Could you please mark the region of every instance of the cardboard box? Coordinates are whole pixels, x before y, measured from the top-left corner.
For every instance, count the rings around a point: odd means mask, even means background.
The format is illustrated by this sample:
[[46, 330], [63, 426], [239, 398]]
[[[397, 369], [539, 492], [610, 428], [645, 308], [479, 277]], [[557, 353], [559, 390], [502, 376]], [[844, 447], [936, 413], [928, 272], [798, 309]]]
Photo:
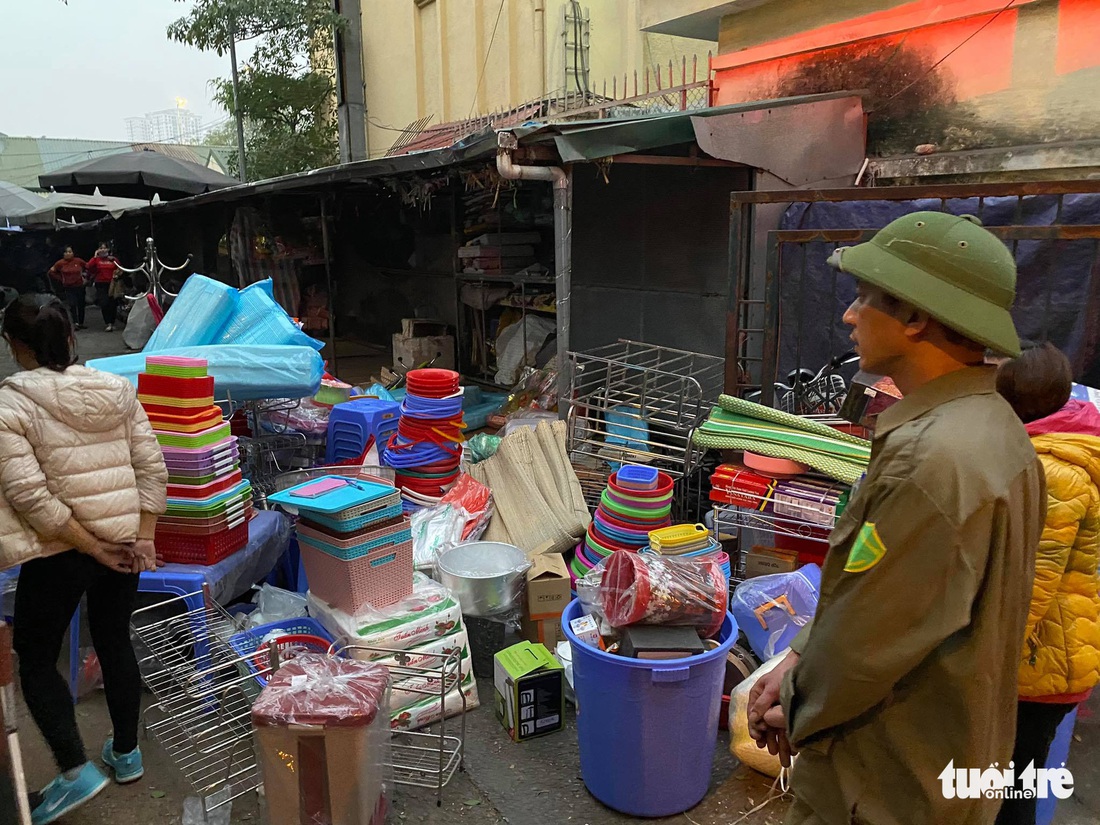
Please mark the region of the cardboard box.
[[402, 319], [402, 332], [392, 335], [393, 361], [394, 369], [400, 371], [417, 368], [421, 364], [433, 361], [432, 368], [455, 369], [455, 338], [448, 334], [448, 326], [442, 322], [418, 319]]
[[571, 600], [571, 583], [567, 566], [563, 557], [557, 553], [546, 553], [535, 550], [529, 556], [531, 566], [526, 575], [527, 589], [526, 617], [534, 622], [560, 617]]
[[543, 645], [552, 651], [560, 641], [567, 640], [561, 627], [561, 616], [535, 621], [524, 616], [521, 621], [521, 635], [530, 642]]
[[494, 681], [497, 716], [513, 740], [519, 742], [561, 730], [564, 725], [564, 667], [543, 645], [525, 641], [497, 653], [495, 657], [495, 676]]
[[798, 553], [771, 547], [754, 546], [750, 551], [745, 554], [745, 564], [746, 578], [750, 578], [777, 573], [794, 571], [798, 566]]

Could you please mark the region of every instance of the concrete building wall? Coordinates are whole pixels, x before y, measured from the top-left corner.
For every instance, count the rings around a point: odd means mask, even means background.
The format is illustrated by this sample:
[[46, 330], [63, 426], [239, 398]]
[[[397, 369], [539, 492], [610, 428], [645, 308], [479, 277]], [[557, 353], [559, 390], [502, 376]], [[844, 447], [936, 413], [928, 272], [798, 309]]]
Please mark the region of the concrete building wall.
[[572, 329], [571, 348], [585, 351], [624, 338], [715, 355], [723, 355], [729, 278], [728, 260], [730, 192], [748, 188], [750, 170], [631, 165], [613, 166], [608, 184], [584, 168], [574, 174], [573, 220]]
[[[566, 91], [565, 3], [542, 0], [407, 0], [380, 0], [363, 4], [362, 23], [369, 155], [384, 155], [404, 127], [421, 117], [432, 116], [428, 126], [467, 118]], [[605, 78], [611, 87], [611, 79], [659, 65], [666, 71], [670, 59], [679, 67], [681, 59], [698, 56], [702, 67], [715, 42], [640, 31], [640, 0], [586, 0], [578, 5], [589, 14], [588, 62], [590, 91], [601, 92]], [[571, 77], [569, 92], [577, 92]]]

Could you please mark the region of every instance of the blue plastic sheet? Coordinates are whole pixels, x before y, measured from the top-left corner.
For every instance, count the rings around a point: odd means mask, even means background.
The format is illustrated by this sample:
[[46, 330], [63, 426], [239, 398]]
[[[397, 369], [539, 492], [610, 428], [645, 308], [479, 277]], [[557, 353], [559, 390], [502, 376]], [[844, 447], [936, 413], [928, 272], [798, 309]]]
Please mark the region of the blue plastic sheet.
[[[319, 353], [311, 347], [297, 346], [235, 346], [213, 345], [177, 348], [160, 352], [156, 354], [205, 359], [208, 363], [208, 373], [215, 378], [215, 394], [218, 399], [231, 398], [234, 402], [275, 398], [299, 398], [316, 395], [324, 372], [323, 361]], [[89, 361], [87, 366], [124, 377], [136, 386], [138, 374], [144, 371], [147, 353], [142, 352]]]
[[250, 286], [241, 291], [235, 309], [211, 343], [243, 345], [284, 345], [309, 346], [317, 350], [324, 348], [324, 343], [314, 339], [302, 332], [286, 312], [271, 296], [268, 291], [270, 280]]
[[199, 346], [214, 343], [221, 329], [233, 314], [239, 299], [239, 292], [232, 287], [207, 277], [195, 274], [187, 278], [179, 294], [145, 346], [143, 352], [158, 352], [177, 347]]

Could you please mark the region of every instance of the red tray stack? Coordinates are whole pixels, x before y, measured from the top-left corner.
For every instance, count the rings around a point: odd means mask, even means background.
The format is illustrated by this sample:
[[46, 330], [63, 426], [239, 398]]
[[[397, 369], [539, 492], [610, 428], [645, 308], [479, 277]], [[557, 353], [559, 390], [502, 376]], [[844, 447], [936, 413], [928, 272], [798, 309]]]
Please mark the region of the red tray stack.
[[138, 375], [138, 397], [144, 408], [163, 451], [169, 473], [167, 513], [158, 520], [156, 542], [159, 552], [168, 563], [213, 565], [243, 548], [248, 543], [248, 522], [252, 515], [251, 485], [242, 476], [236, 439], [231, 435], [220, 408], [214, 404], [214, 380], [206, 374], [207, 364], [205, 360], [150, 356], [146, 362], [146, 371]]

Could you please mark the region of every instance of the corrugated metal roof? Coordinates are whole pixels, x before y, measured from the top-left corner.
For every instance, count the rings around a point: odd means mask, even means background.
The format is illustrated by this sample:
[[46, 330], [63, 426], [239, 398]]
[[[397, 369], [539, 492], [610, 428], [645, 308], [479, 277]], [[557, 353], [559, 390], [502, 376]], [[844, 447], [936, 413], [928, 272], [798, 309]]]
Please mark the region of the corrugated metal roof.
[[[553, 142], [564, 163], [591, 160], [695, 141], [693, 118], [703, 118], [835, 99], [850, 96], [848, 91], [761, 101], [621, 119], [609, 119], [552, 123], [528, 123], [507, 129], [517, 136], [521, 145]], [[486, 128], [465, 137], [448, 147], [348, 163], [228, 188], [160, 204], [152, 208], [162, 211], [179, 211], [198, 205], [239, 200], [254, 195], [306, 190], [322, 190], [337, 184], [419, 172], [429, 172], [494, 155], [497, 149], [496, 130]]]

